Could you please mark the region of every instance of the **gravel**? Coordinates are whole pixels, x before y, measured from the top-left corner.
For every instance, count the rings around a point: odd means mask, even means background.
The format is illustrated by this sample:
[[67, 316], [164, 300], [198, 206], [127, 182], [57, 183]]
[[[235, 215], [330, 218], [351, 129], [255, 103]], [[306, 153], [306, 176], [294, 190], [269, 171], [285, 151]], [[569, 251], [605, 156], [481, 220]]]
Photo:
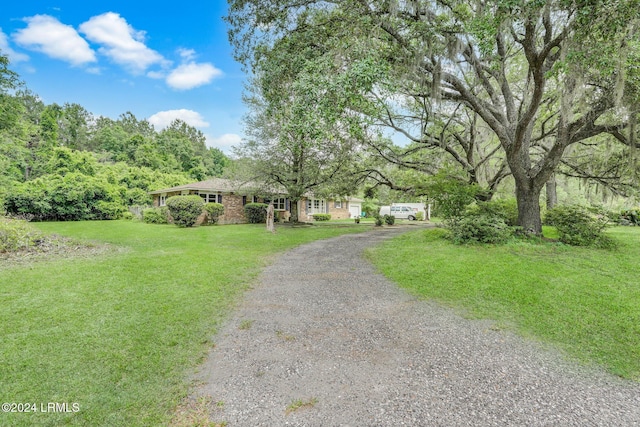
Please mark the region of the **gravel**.
[[292, 250], [265, 269], [238, 309], [215, 337], [215, 346], [197, 374], [198, 386], [192, 397], [209, 397], [211, 420], [233, 426], [611, 426], [640, 426], [640, 384], [622, 380], [597, 369], [580, 366], [563, 358], [559, 353], [495, 327], [491, 321], [464, 319], [449, 309], [411, 296], [386, 279], [361, 257], [362, 251], [406, 230], [398, 226], [314, 242]]

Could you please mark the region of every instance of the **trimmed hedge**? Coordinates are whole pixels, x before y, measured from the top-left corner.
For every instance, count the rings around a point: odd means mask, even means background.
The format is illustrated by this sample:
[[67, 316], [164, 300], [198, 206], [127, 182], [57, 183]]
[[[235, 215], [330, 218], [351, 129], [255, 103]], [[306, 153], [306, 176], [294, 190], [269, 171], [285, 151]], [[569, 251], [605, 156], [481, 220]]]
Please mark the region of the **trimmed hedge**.
[[316, 221], [328, 221], [331, 219], [331, 215], [329, 214], [324, 214], [321, 213], [317, 214], [313, 214], [312, 216], [315, 222]]
[[219, 203], [205, 203], [204, 208], [205, 213], [206, 212], [207, 216], [206, 220], [208, 224], [216, 224], [220, 216], [224, 214], [224, 206]]
[[204, 201], [199, 195], [188, 195], [186, 196], [174, 196], [167, 199], [166, 204], [169, 210], [169, 212], [175, 224], [182, 227], [190, 227], [194, 225], [203, 211]]
[[244, 207], [245, 216], [248, 222], [254, 224], [262, 223], [266, 223], [267, 209], [269, 205], [262, 203], [247, 203]]

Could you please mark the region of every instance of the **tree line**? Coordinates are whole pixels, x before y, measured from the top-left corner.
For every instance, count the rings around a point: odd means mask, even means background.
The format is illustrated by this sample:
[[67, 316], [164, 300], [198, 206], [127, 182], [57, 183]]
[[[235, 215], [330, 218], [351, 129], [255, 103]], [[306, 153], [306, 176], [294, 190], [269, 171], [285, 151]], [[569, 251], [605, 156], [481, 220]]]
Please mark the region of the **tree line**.
[[205, 134], [177, 118], [166, 129], [158, 130], [146, 120], [137, 118], [129, 111], [114, 119], [94, 115], [77, 103], [46, 104], [20, 81], [19, 76], [9, 68], [9, 59], [0, 52], [0, 202], [9, 213], [20, 214], [41, 220], [102, 219], [119, 218], [130, 205], [148, 205], [151, 201], [148, 191], [182, 184], [221, 175], [230, 160], [218, 148], [206, 147]]

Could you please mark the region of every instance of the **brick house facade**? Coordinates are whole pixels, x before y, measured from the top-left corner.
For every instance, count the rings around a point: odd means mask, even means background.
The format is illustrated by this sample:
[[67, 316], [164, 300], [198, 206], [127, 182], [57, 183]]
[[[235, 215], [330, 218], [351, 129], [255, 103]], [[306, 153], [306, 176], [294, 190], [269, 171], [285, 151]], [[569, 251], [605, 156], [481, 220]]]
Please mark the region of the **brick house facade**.
[[[154, 207], [164, 206], [167, 198], [178, 195], [199, 195], [206, 202], [212, 202], [221, 203], [224, 207], [224, 213], [219, 219], [219, 224], [235, 224], [247, 222], [244, 213], [244, 205], [253, 202], [269, 202], [263, 198], [253, 195], [250, 187], [227, 179], [216, 178], [208, 180], [154, 191], [149, 193], [153, 198]], [[343, 200], [304, 198], [298, 202], [299, 221], [312, 221], [314, 213], [330, 213], [332, 219], [346, 219], [360, 214], [362, 200], [354, 198], [347, 198]], [[271, 197], [278, 220], [288, 221], [290, 217], [291, 202], [284, 194], [279, 197]], [[204, 215], [198, 219], [198, 224], [204, 220]]]

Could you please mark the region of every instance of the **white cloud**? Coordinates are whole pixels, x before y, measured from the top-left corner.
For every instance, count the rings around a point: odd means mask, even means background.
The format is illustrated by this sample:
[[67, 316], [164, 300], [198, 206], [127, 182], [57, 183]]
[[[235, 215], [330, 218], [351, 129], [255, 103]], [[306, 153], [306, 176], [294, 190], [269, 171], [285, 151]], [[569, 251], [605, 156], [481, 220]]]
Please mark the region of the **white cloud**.
[[211, 63], [199, 63], [191, 62], [186, 64], [181, 65], [175, 69], [167, 76], [166, 83], [171, 87], [178, 90], [187, 90], [210, 83], [215, 78], [222, 75], [222, 71], [213, 66]]
[[194, 49], [179, 48], [178, 50], [177, 48], [177, 53], [186, 61], [191, 61], [196, 58], [196, 53]]
[[166, 73], [161, 71], [151, 71], [147, 72], [146, 76], [153, 79], [163, 79], [166, 77]]
[[198, 128], [205, 128], [209, 126], [209, 123], [205, 121], [201, 114], [195, 111], [186, 109], [179, 109], [177, 110], [173, 110], [161, 111], [149, 117], [148, 121], [159, 129], [163, 129], [170, 125], [173, 120], [179, 119], [192, 126]]
[[23, 61], [28, 61], [29, 57], [24, 54], [16, 52], [10, 47], [7, 35], [3, 32], [0, 27], [0, 53], [7, 56], [12, 63], [15, 63]]
[[206, 142], [207, 146], [217, 148], [225, 152], [230, 152], [232, 147], [241, 143], [243, 138], [240, 135], [227, 133], [222, 135], [218, 137], [213, 137], [209, 135], [206, 135]]
[[141, 73], [154, 64], [168, 65], [169, 63], [164, 57], [144, 44], [145, 32], [136, 30], [126, 22], [118, 13], [108, 12], [91, 18], [79, 27], [81, 32], [86, 35], [88, 39], [103, 46], [98, 51], [110, 58], [116, 63], [121, 65], [136, 73]]
[[51, 57], [68, 62], [76, 66], [92, 62], [96, 62], [95, 52], [91, 49], [89, 45], [77, 32], [73, 27], [63, 24], [53, 17], [46, 15], [36, 15], [25, 19], [28, 25], [27, 28], [16, 31], [13, 35], [13, 39], [20, 45], [33, 50], [41, 52]]

